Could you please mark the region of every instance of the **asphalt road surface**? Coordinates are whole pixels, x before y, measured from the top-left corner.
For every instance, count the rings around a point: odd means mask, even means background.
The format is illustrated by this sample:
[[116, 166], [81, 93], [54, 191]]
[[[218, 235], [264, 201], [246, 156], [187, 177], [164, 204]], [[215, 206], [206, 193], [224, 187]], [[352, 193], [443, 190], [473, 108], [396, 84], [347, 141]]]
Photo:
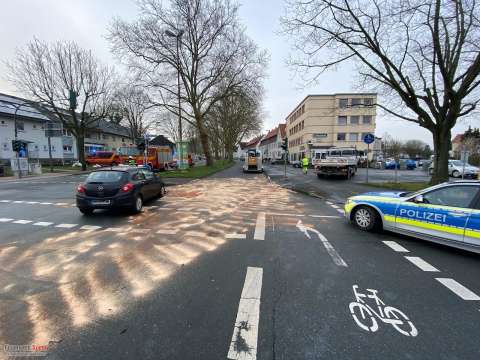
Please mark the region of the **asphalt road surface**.
[[19, 349], [9, 345], [36, 345], [34, 351], [48, 359], [433, 359], [480, 359], [479, 325], [480, 313], [480, 271], [478, 255], [410, 238], [384, 233], [372, 234], [359, 231], [344, 221], [340, 204], [296, 193], [269, 181], [261, 174], [243, 174], [238, 165], [213, 177], [169, 188], [167, 196], [148, 204], [141, 215], [102, 212], [90, 217], [82, 216], [73, 205], [75, 184], [83, 179], [78, 176], [0, 183], [0, 331], [1, 357], [6, 358]]

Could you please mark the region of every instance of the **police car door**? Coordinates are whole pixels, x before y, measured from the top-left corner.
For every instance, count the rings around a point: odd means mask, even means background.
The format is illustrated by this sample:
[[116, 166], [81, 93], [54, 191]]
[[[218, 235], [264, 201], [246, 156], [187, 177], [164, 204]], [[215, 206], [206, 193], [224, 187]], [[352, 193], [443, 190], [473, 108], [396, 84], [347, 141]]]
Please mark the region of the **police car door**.
[[464, 242], [475, 245], [480, 246], [480, 194], [479, 194], [471, 212], [469, 219], [467, 220], [467, 224], [465, 229]]
[[403, 203], [397, 208], [396, 219], [396, 227], [401, 230], [405, 230], [414, 233], [419, 233], [434, 238], [445, 240], [463, 241], [466, 223], [471, 211], [470, 206], [475, 198], [477, 191], [475, 187], [464, 185], [451, 185], [432, 190]]

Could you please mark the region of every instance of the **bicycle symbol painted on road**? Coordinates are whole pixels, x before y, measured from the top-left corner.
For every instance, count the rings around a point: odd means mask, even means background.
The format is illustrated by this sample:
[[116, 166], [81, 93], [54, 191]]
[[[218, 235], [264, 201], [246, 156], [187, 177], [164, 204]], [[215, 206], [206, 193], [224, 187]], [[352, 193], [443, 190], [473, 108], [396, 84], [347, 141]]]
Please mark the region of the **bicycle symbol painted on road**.
[[[418, 335], [418, 331], [410, 319], [400, 310], [391, 306], [387, 306], [377, 295], [378, 291], [373, 289], [366, 289], [370, 294], [365, 294], [358, 291], [358, 286], [353, 284], [353, 290], [356, 300], [350, 303], [349, 306], [350, 312], [357, 325], [364, 330], [370, 332], [375, 332], [380, 328], [376, 318], [386, 324], [392, 325], [397, 331], [406, 336], [410, 336], [414, 337]], [[376, 311], [362, 299], [365, 298], [373, 299], [375, 302], [377, 307]]]

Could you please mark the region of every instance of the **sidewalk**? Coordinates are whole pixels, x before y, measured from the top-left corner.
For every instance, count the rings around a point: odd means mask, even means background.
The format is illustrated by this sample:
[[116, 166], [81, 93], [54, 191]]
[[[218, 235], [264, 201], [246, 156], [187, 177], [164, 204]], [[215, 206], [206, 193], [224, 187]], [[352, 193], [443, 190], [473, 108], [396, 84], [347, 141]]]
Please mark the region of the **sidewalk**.
[[0, 177], [0, 183], [16, 182], [21, 181], [26, 181], [34, 179], [44, 178], [48, 178], [63, 177], [76, 175], [87, 174], [88, 174], [92, 171], [90, 170], [83, 171], [79, 170], [80, 171], [75, 171], [55, 172], [54, 173], [48, 172], [43, 173], [40, 175], [28, 175], [21, 178], [16, 178], [18, 177], [12, 176]]
[[297, 175], [287, 172], [287, 178], [285, 178], [283, 172], [277, 171], [266, 166], [265, 168], [265, 175], [269, 177], [273, 181], [283, 187], [302, 193], [317, 197], [336, 203], [343, 204], [348, 197], [367, 192], [376, 191], [396, 191], [364, 184], [356, 183], [350, 180], [339, 179], [335, 178], [318, 179], [313, 170], [309, 171], [308, 175], [302, 175], [300, 168]]

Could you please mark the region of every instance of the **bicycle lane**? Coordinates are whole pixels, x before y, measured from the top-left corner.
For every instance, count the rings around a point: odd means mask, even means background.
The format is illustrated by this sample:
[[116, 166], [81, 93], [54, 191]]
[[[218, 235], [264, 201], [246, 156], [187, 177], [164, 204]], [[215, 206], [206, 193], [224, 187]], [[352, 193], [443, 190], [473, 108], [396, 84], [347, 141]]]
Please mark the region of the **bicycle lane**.
[[[263, 351], [264, 358], [291, 359], [295, 358], [310, 359], [328, 358], [345, 359], [477, 359], [479, 355], [479, 345], [476, 337], [479, 302], [470, 302], [452, 296], [448, 289], [433, 279], [439, 274], [422, 271], [381, 242], [394, 239], [388, 234], [370, 234], [361, 232], [338, 220], [310, 220], [304, 224], [320, 231], [349, 267], [336, 265], [322, 242], [311, 233], [311, 240], [298, 230], [294, 221], [284, 222], [277, 226], [275, 234], [269, 234], [275, 243], [270, 266], [266, 266], [265, 281], [264, 296], [267, 303], [262, 305], [264, 317], [264, 335], [270, 335], [272, 340], [267, 344], [260, 344], [260, 349], [271, 348]], [[368, 293], [366, 289], [374, 289], [385, 304], [401, 311], [411, 320], [418, 332], [417, 336], [406, 336], [377, 317], [378, 331], [367, 331], [358, 325], [350, 313], [349, 305], [356, 300], [352, 289], [356, 284], [360, 293]], [[400, 328], [406, 333], [416, 334], [405, 322]], [[375, 311], [380, 312], [372, 299], [364, 299]], [[364, 322], [365, 327], [372, 326], [372, 322]], [[262, 324], [259, 331], [262, 340]]]

